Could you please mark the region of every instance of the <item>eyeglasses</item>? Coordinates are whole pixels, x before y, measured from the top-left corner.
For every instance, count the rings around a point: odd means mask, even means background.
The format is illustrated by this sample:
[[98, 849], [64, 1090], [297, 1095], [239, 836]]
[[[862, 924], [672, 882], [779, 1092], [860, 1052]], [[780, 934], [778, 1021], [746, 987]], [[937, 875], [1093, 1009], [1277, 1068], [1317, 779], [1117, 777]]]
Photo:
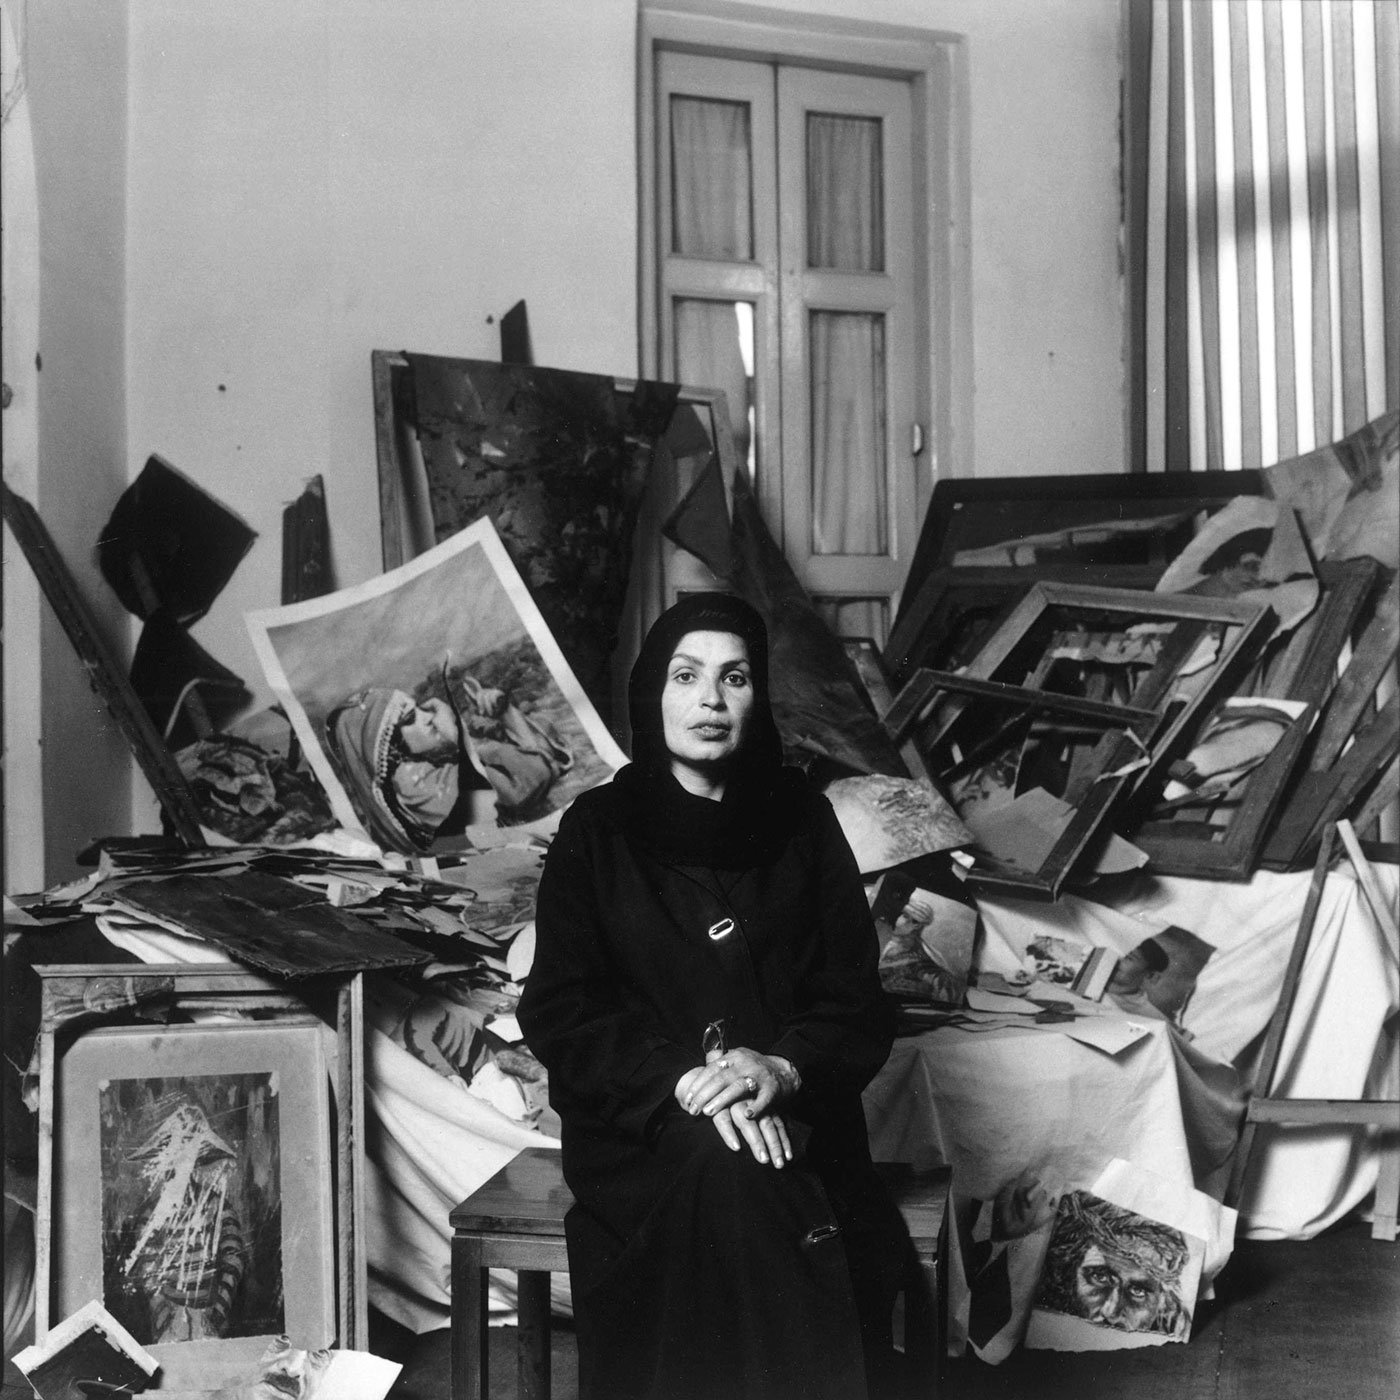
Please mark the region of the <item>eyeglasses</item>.
[[711, 1022], [706, 1026], [702, 1038], [702, 1053], [707, 1056], [713, 1052], [722, 1053], [726, 1050], [725, 1035], [725, 1026], [722, 1018]]

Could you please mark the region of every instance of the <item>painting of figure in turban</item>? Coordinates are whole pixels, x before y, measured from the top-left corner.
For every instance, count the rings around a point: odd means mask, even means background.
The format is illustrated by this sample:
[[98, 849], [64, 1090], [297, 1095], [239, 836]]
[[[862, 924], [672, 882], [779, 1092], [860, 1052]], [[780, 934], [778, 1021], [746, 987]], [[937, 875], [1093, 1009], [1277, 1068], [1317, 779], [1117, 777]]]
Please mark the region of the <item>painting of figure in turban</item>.
[[324, 725], [327, 748], [344, 774], [353, 798], [381, 843], [400, 850], [404, 841], [426, 851], [493, 812], [499, 825], [513, 825], [547, 816], [550, 789], [574, 765], [571, 748], [545, 717], [526, 714], [507, 689], [484, 685], [468, 672], [445, 665], [412, 694], [393, 687], [369, 687], [355, 692], [328, 714]]
[[384, 849], [407, 854], [460, 852], [490, 828], [550, 824], [577, 794], [608, 780], [625, 759], [565, 659], [489, 520], [484, 518], [390, 573], [310, 602], [248, 615], [248, 624], [271, 687], [282, 703], [340, 825], [363, 832]]

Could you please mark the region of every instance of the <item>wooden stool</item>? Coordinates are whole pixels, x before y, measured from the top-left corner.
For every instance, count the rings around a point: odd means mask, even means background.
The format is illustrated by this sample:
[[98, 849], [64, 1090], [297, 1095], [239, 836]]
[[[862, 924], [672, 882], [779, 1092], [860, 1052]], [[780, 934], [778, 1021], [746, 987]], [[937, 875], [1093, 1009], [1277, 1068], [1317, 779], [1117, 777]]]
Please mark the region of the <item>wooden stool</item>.
[[521, 1400], [548, 1400], [550, 1393], [550, 1273], [569, 1271], [563, 1219], [574, 1198], [564, 1182], [558, 1149], [526, 1148], [449, 1214], [454, 1233], [451, 1248], [451, 1400], [485, 1400], [488, 1395], [488, 1316], [487, 1269], [494, 1267], [516, 1270], [518, 1283], [518, 1394]]
[[[527, 1148], [449, 1214], [453, 1230], [451, 1265], [451, 1400], [485, 1400], [488, 1394], [487, 1269], [494, 1267], [515, 1270], [518, 1278], [518, 1394], [521, 1400], [548, 1400], [550, 1393], [550, 1272], [568, 1272], [563, 1218], [573, 1199], [562, 1177], [558, 1150], [542, 1148]], [[909, 1229], [914, 1256], [905, 1286], [905, 1359], [917, 1384], [932, 1393], [943, 1353], [940, 1244], [949, 1187], [949, 1169], [915, 1172], [903, 1164], [882, 1164], [879, 1169]]]
[[904, 1317], [902, 1338], [906, 1379], [905, 1395], [936, 1395], [946, 1350], [945, 1312], [947, 1256], [944, 1247], [945, 1218], [950, 1187], [951, 1169], [947, 1167], [916, 1170], [906, 1163], [876, 1163], [876, 1168], [904, 1221], [910, 1237], [912, 1257], [903, 1286]]

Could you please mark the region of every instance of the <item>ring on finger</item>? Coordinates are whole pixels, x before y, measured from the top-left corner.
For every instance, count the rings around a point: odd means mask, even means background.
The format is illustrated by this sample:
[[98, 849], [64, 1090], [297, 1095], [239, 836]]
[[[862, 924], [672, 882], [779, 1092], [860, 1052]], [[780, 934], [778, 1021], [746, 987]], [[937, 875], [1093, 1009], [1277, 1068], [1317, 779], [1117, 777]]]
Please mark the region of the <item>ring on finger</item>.
[[758, 1088], [756, 1080], [751, 1076], [745, 1076], [743, 1081], [747, 1089], [750, 1094], [755, 1094]]
[[720, 1069], [729, 1069], [729, 1061], [726, 1059], [721, 1059], [718, 1063]]

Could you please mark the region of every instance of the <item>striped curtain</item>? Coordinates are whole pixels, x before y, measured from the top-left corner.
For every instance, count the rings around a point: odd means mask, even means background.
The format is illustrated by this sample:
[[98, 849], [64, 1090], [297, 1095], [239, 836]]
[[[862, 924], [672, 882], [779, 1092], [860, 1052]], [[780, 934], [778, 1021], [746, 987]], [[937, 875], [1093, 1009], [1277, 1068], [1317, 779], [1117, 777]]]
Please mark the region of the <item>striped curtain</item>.
[[1400, 401], [1400, 0], [1151, 0], [1147, 151], [1145, 363], [1146, 463], [1149, 471], [1264, 467], [1337, 440]]

